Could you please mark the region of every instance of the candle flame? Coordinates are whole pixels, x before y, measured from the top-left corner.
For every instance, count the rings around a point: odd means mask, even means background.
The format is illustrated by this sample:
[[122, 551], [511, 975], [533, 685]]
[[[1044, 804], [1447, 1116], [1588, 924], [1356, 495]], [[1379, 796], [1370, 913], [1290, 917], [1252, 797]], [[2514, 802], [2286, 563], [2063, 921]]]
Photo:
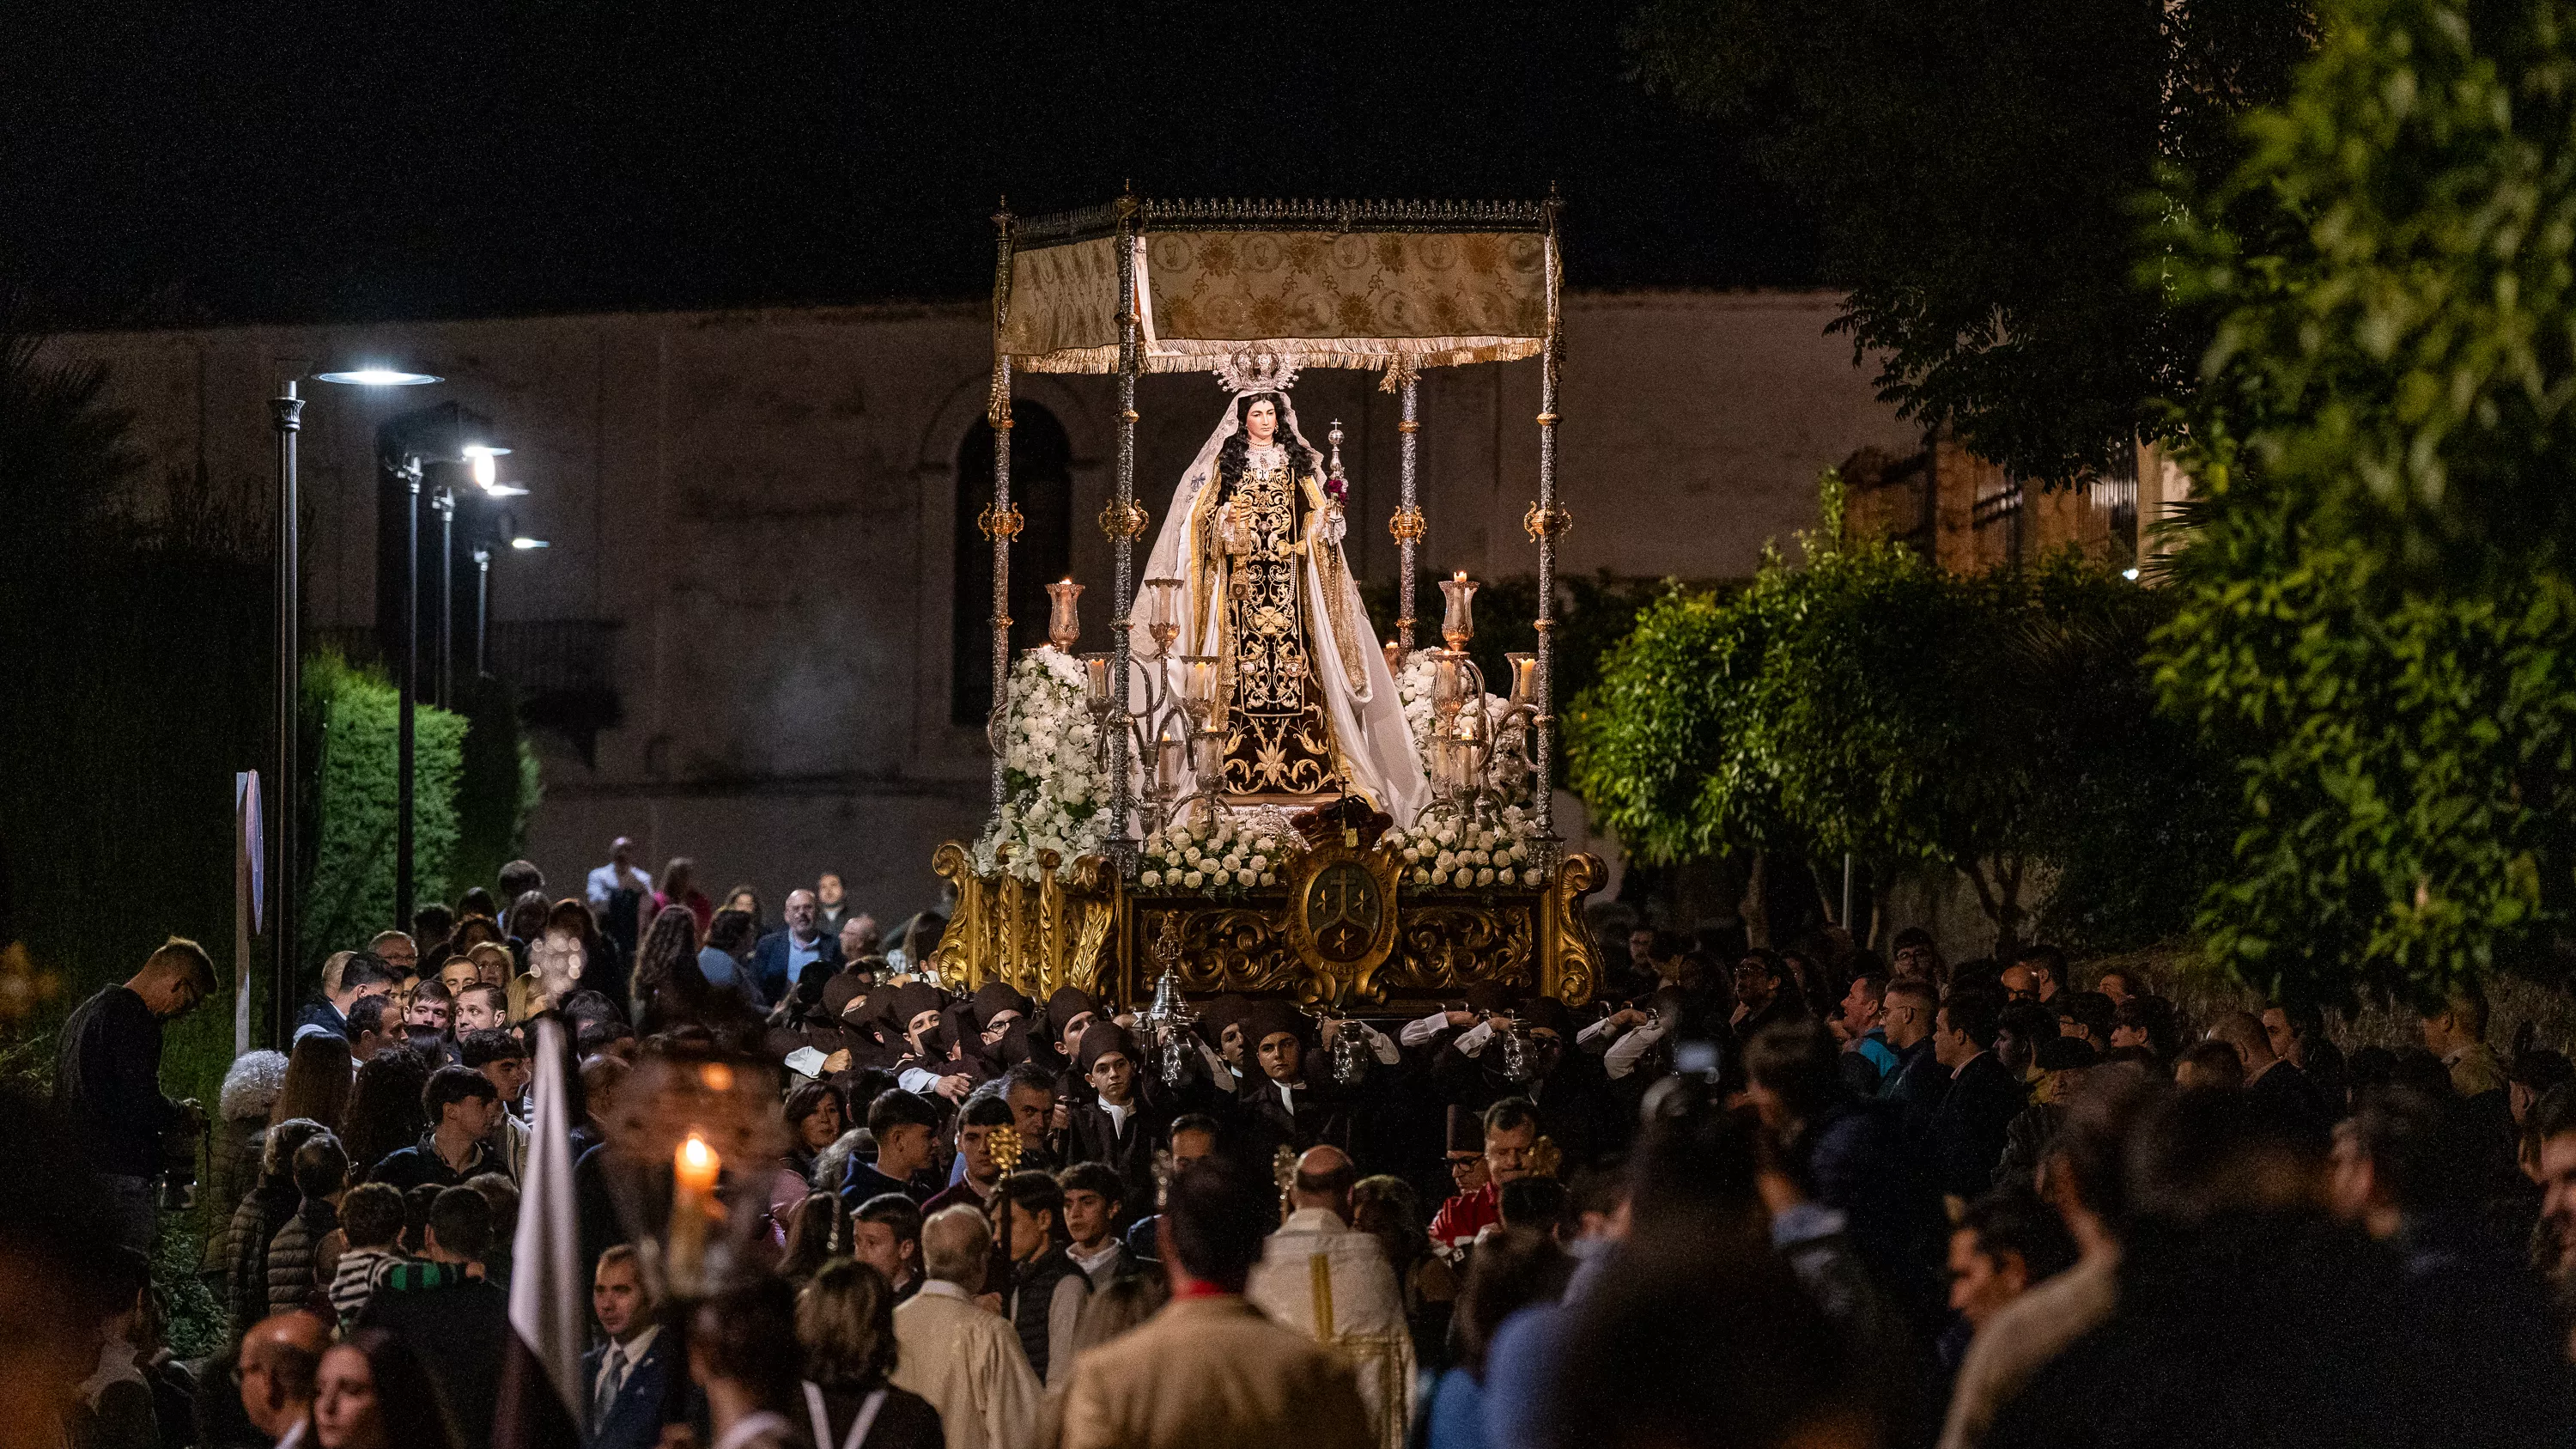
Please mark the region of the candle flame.
[[683, 1158], [689, 1167], [701, 1171], [712, 1169], [716, 1159], [716, 1154], [699, 1135], [692, 1133], [681, 1148]]

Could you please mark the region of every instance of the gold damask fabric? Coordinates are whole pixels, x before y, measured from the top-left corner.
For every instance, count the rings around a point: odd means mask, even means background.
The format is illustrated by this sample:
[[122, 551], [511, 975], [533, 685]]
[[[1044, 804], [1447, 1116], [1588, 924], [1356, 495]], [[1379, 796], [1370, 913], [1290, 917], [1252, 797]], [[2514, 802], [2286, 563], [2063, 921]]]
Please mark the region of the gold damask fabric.
[[1228, 795], [1305, 797], [1340, 793], [1330, 727], [1313, 669], [1303, 617], [1298, 545], [1302, 537], [1299, 489], [1285, 465], [1265, 470], [1247, 470], [1230, 494], [1237, 521], [1249, 536], [1251, 551], [1231, 560], [1225, 619], [1225, 684], [1229, 701], [1223, 784]]
[[[1547, 330], [1547, 243], [1541, 232], [1343, 233], [1312, 231], [1177, 231], [1149, 233], [1137, 240], [1137, 270], [1143, 299], [1144, 367], [1147, 371], [1198, 370], [1241, 352], [1264, 352], [1303, 366], [1384, 368], [1401, 356], [1420, 368], [1536, 356]], [[1024, 371], [1109, 372], [1116, 367], [1118, 296], [1115, 239], [1097, 239], [1015, 254], [1010, 311], [1002, 347]]]

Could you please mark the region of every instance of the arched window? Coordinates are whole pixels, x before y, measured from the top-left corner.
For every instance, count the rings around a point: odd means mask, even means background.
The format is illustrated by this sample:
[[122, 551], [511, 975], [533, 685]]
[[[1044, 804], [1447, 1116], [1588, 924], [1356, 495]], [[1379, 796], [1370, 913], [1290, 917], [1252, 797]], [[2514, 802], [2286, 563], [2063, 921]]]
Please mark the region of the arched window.
[[[1013, 653], [1045, 640], [1049, 602], [1044, 587], [1067, 574], [1070, 559], [1072, 499], [1071, 448], [1063, 426], [1044, 407], [1023, 401], [1013, 404], [1012, 496], [1024, 523], [1011, 551], [1009, 612]], [[952, 643], [952, 719], [960, 725], [983, 725], [993, 704], [990, 660], [993, 551], [977, 520], [994, 499], [994, 433], [980, 417], [960, 444], [958, 456]]]

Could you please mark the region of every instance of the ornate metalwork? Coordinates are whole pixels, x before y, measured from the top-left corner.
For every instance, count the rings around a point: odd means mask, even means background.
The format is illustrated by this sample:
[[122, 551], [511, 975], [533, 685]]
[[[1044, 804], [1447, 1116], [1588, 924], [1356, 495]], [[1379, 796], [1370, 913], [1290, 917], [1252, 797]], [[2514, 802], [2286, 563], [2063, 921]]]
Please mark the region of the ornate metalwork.
[[1122, 199], [1116, 202], [1018, 221], [1015, 228], [1023, 250], [1120, 234], [1124, 221], [1133, 232], [1298, 228], [1342, 232], [1429, 230], [1462, 231], [1534, 231], [1550, 225], [1552, 203], [1523, 201], [1406, 201], [1311, 199]]
[[986, 537], [1005, 543], [1017, 537], [1024, 527], [1024, 519], [1016, 505], [1000, 502], [988, 506], [978, 514], [978, 527]]
[[1389, 527], [1399, 545], [1399, 611], [1397, 659], [1413, 650], [1417, 575], [1417, 550], [1427, 528], [1417, 497], [1418, 378], [1408, 369], [1401, 384], [1399, 507]]
[[[1123, 198], [1116, 206], [1116, 261], [1120, 293], [1118, 396], [1114, 508], [1142, 517], [1135, 499], [1137, 378], [1143, 362], [1135, 251], [1137, 205], [1132, 196]], [[1113, 627], [1111, 642], [1111, 686], [1114, 699], [1123, 703], [1132, 697], [1132, 630], [1122, 625], [1132, 614], [1134, 591], [1134, 534], [1122, 533], [1112, 537], [1113, 575], [1111, 599], [1121, 627]], [[1110, 734], [1108, 767], [1112, 790], [1111, 846], [1115, 871], [1122, 878], [1133, 870], [1138, 846], [1132, 829], [1135, 786], [1129, 771], [1130, 743], [1127, 730], [1116, 730]]]
[[1310, 1006], [1419, 1005], [1450, 997], [1476, 981], [1496, 981], [1581, 1004], [1597, 990], [1598, 958], [1583, 917], [1583, 902], [1606, 878], [1600, 862], [1588, 855], [1569, 855], [1540, 888], [1400, 895], [1394, 855], [1328, 842], [1300, 861], [1283, 886], [1224, 901], [1198, 895], [1136, 897], [1104, 856], [1083, 856], [1069, 866], [1042, 855], [1038, 882], [974, 875], [964, 846], [951, 842], [934, 855], [933, 869], [957, 889], [957, 909], [930, 966], [952, 989], [969, 990], [996, 978], [1040, 998], [1067, 984], [1121, 1005], [1138, 1005], [1150, 997], [1164, 960], [1155, 949], [1166, 938], [1178, 949], [1170, 964], [1188, 993], [1236, 992], [1285, 996]]
[[[1004, 204], [995, 217], [997, 244], [993, 302], [994, 361], [987, 413], [994, 440], [994, 501], [979, 515], [979, 523], [993, 547], [993, 598], [990, 653], [992, 719], [999, 720], [1007, 716], [1010, 618], [1008, 607], [1009, 548], [1024, 523], [1010, 494], [1012, 362], [1002, 346], [1009, 315], [1015, 234], [1013, 219]], [[988, 790], [990, 807], [997, 816], [1007, 795], [1002, 749], [996, 743], [990, 764]]]
[[[1554, 631], [1549, 625], [1553, 617], [1556, 537], [1561, 530], [1556, 485], [1556, 454], [1559, 380], [1563, 349], [1561, 318], [1562, 267], [1559, 245], [1560, 204], [1553, 189], [1544, 205], [1547, 330], [1540, 355], [1541, 369], [1538, 493], [1532, 512], [1535, 519], [1545, 519], [1548, 526], [1531, 530], [1538, 549], [1538, 629], [1536, 674], [1537, 716], [1553, 716]], [[1553, 737], [1549, 728], [1532, 728], [1533, 777], [1530, 788], [1543, 857], [1553, 861], [1558, 849], [1553, 828]]]
[[1042, 877], [1034, 888], [1016, 876], [977, 876], [964, 846], [950, 841], [934, 852], [933, 872], [951, 883], [958, 893], [957, 911], [928, 963], [944, 982], [968, 988], [999, 979], [1041, 1000], [1066, 984], [1093, 991], [1115, 978], [1110, 950], [1122, 901], [1114, 873], [1103, 856], [1083, 855], [1065, 869], [1051, 852], [1041, 856]]
[[1149, 524], [1149, 515], [1145, 508], [1131, 499], [1125, 501], [1122, 509], [1121, 501], [1114, 499], [1105, 506], [1099, 518], [1100, 526], [1105, 536], [1114, 541], [1125, 539], [1131, 541], [1141, 536]]
[[1298, 857], [1287, 882], [1286, 940], [1305, 969], [1298, 995], [1307, 1004], [1379, 999], [1384, 993], [1374, 982], [1395, 943], [1398, 926], [1397, 883], [1402, 861], [1393, 852], [1363, 849], [1334, 840]]
[[1570, 531], [1574, 523], [1570, 511], [1561, 505], [1546, 509], [1534, 502], [1525, 514], [1522, 524], [1526, 534], [1535, 541], [1545, 536], [1560, 536]]

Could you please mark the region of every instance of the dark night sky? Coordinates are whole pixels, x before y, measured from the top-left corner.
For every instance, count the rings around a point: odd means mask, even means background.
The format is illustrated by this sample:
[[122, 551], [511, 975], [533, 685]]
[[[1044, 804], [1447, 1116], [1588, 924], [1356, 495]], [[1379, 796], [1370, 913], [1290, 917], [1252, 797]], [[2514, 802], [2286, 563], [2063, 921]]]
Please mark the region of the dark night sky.
[[0, 265], [38, 308], [66, 321], [144, 323], [455, 315], [976, 294], [988, 285], [996, 194], [1025, 214], [1107, 199], [1127, 177], [1154, 195], [1537, 196], [1554, 179], [1568, 198], [1569, 279], [1578, 286], [1755, 285], [1813, 281], [1813, 238], [1724, 127], [1687, 118], [1625, 78], [1617, 4], [1434, 0], [1277, 6], [1152, 3], [763, 6], [526, 0], [297, 5], [123, 3], [19, 7], [0, 55]]

